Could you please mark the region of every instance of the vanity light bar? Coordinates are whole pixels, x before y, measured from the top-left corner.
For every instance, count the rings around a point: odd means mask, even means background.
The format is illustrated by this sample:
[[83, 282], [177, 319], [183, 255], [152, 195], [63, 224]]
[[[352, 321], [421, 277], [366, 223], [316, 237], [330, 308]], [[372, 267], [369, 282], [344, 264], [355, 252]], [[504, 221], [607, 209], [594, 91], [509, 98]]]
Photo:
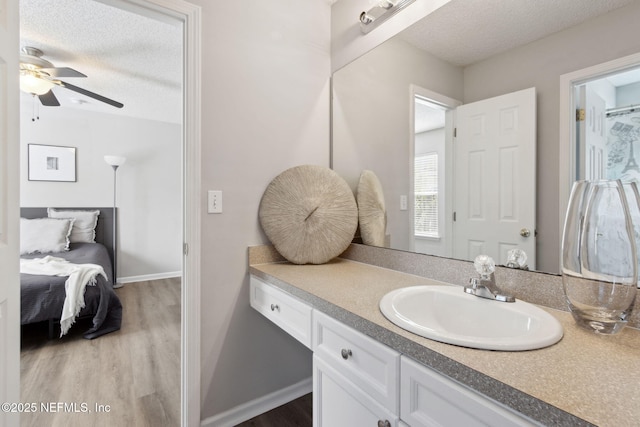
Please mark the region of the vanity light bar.
[[363, 11], [360, 15], [359, 19], [360, 23], [361, 31], [366, 34], [398, 12], [403, 8], [414, 2], [416, 0], [381, 0], [376, 6], [367, 11]]

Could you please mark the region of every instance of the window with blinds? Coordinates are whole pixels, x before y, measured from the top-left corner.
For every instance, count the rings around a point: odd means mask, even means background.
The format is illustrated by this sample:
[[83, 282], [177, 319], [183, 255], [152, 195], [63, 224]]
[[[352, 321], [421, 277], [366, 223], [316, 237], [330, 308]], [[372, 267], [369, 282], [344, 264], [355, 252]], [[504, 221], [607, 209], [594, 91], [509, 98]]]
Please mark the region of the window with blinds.
[[438, 215], [438, 155], [435, 151], [430, 153], [422, 154], [415, 157], [414, 176], [414, 190], [415, 198], [414, 203], [415, 217], [414, 232], [415, 236], [439, 238]]

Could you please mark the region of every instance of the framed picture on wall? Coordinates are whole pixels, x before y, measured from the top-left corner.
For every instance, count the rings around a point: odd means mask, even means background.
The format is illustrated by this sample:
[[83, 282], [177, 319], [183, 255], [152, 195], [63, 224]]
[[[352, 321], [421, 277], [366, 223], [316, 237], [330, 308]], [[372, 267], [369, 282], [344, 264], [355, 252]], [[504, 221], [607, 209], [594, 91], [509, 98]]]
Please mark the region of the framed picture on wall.
[[76, 182], [76, 148], [74, 147], [28, 144], [28, 181], [51, 181]]

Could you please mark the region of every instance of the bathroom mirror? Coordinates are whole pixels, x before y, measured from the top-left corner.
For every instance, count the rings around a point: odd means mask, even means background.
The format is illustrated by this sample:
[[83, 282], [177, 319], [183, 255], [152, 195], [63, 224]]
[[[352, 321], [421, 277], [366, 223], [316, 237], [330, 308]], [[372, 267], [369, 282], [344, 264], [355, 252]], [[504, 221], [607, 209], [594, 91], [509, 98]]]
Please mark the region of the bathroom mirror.
[[[521, 231], [535, 237], [534, 269], [559, 274], [560, 234], [559, 147], [569, 143], [559, 139], [560, 75], [634, 53], [639, 50], [633, 30], [640, 17], [640, 3], [626, 0], [614, 1], [596, 10], [588, 10], [592, 3], [581, 0], [532, 2], [518, 1], [501, 2], [500, 14], [488, 7], [458, 0], [452, 0], [419, 22], [336, 71], [332, 79], [332, 166], [355, 190], [361, 170], [371, 170], [378, 176], [385, 194], [388, 221], [387, 232], [391, 248], [454, 257], [455, 252], [449, 248], [442, 252], [416, 249], [413, 221], [414, 197], [413, 185], [416, 149], [415, 140], [416, 114], [421, 108], [415, 100], [436, 101], [435, 105], [449, 114], [457, 103], [468, 104], [535, 87], [536, 151], [529, 162], [535, 163], [535, 179], [529, 184], [535, 194], [535, 228]], [[431, 240], [448, 238], [452, 233], [454, 208], [449, 208], [438, 218], [445, 223], [443, 234]], [[451, 158], [447, 158], [442, 164], [444, 180], [460, 174]], [[459, 197], [476, 197], [462, 185], [456, 187]], [[438, 198], [444, 204], [452, 200], [451, 190]], [[453, 132], [453, 126], [447, 122], [439, 128], [444, 133]], [[453, 144], [452, 134], [447, 134], [448, 144]]]

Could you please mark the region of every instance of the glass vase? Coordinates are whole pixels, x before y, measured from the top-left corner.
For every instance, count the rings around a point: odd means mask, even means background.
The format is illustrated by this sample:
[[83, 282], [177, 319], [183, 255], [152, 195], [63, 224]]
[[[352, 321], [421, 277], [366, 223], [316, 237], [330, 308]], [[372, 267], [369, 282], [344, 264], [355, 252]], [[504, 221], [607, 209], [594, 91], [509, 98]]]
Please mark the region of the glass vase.
[[562, 278], [565, 296], [570, 310], [578, 325], [601, 334], [615, 334], [625, 326], [634, 304], [637, 286], [637, 264], [635, 236], [628, 203], [627, 195], [638, 208], [637, 191], [634, 184], [625, 184], [631, 190], [627, 192], [619, 180], [609, 181], [578, 181], [573, 185], [564, 226], [562, 245]]
[[640, 193], [637, 186], [637, 183], [633, 182], [624, 182], [623, 186], [629, 210], [636, 247], [637, 273], [638, 284], [637, 288], [640, 289], [640, 258], [640, 233]]

